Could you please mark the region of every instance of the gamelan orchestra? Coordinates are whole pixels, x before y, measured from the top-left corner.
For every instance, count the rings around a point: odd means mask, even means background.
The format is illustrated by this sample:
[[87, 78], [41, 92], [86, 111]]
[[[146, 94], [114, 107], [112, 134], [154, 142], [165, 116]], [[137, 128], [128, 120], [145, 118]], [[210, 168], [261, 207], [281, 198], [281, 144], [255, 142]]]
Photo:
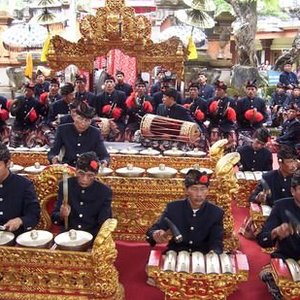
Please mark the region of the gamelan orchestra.
[[[240, 250], [240, 239], [248, 239], [248, 244], [259, 247], [261, 255], [269, 254], [269, 262], [254, 275], [261, 280], [273, 299], [300, 300], [300, 85], [288, 76], [291, 63], [287, 61], [269, 106], [258, 94], [258, 82], [249, 79], [244, 86], [244, 96], [229, 97], [227, 84], [222, 81], [208, 82], [209, 75], [203, 70], [193, 78], [183, 92], [178, 89], [181, 71], [168, 70], [163, 64], [157, 71], [155, 81], [149, 84], [138, 71], [134, 85], [126, 83], [126, 73], [120, 69], [114, 74], [106, 73], [99, 93], [93, 93], [84, 72], [77, 73], [73, 82], [63, 82], [61, 77], [45, 77], [43, 73], [36, 74], [36, 79], [24, 82], [23, 94], [13, 99], [0, 98], [0, 299], [125, 299], [126, 290], [120, 280], [118, 268], [115, 263], [118, 255], [116, 241], [143, 242], [148, 246], [148, 260], [142, 267], [146, 271], [145, 283], [162, 291], [167, 299], [183, 300], [188, 299], [226, 299], [235, 293], [249, 278], [251, 267], [247, 253]], [[59, 59], [60, 43], [67, 43], [60, 38], [53, 37], [49, 54], [49, 63], [56, 71]], [[236, 203], [237, 209], [248, 209], [248, 216], [236, 231], [232, 203]], [[135, 46], [148, 48], [148, 43], [138, 43], [148, 25], [140, 18], [141, 32], [136, 37]], [[82, 23], [82, 33], [86, 36], [94, 36], [88, 19]], [[118, 41], [126, 38], [118, 28], [116, 36], [112, 27], [106, 33]], [[183, 51], [173, 39], [176, 50], [174, 56], [175, 66], [183, 64], [175, 58]]]

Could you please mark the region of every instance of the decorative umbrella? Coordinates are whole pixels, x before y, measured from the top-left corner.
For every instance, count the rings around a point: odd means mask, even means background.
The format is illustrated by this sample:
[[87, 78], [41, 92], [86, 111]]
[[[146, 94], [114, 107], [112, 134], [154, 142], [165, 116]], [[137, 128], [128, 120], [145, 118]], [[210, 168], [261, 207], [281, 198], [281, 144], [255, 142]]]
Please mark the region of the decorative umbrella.
[[211, 28], [215, 26], [215, 22], [212, 17], [209, 16], [206, 12], [197, 10], [189, 9], [181, 9], [176, 11], [175, 10], [175, 15], [178, 19], [180, 21], [191, 26], [201, 28]]
[[17, 52], [37, 49], [41, 49], [47, 37], [48, 33], [46, 28], [37, 24], [27, 24], [21, 23], [23, 24], [17, 24], [10, 27], [3, 33], [2, 38], [4, 47], [8, 50], [13, 51], [17, 51]]
[[214, 11], [216, 10], [216, 6], [214, 2], [210, 0], [200, 0], [202, 1], [196, 0], [183, 0], [184, 3], [193, 9], [197, 10], [206, 11]]
[[199, 43], [205, 40], [206, 36], [204, 32], [199, 28], [194, 28], [193, 30], [193, 27], [188, 25], [177, 25], [169, 27], [160, 33], [158, 37], [159, 40], [162, 41], [166, 40], [174, 36], [178, 37], [183, 43], [186, 47], [187, 46], [189, 41], [189, 36], [190, 38], [192, 31], [193, 33], [193, 39], [195, 43]]

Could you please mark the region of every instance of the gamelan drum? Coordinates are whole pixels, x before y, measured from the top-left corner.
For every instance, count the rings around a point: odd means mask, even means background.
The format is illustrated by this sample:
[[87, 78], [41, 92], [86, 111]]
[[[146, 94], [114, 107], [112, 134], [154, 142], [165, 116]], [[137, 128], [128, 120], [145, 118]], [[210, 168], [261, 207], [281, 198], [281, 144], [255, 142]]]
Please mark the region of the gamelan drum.
[[0, 231], [0, 246], [10, 246], [14, 244], [14, 241], [15, 237], [14, 233], [6, 231]]
[[16, 239], [17, 246], [18, 245], [23, 247], [44, 248], [50, 248], [52, 244], [53, 238], [53, 234], [50, 232], [43, 230], [32, 230], [19, 235]]
[[197, 124], [190, 122], [160, 116], [151, 114], [146, 114], [141, 121], [140, 130], [142, 137], [147, 139], [162, 140], [172, 140], [182, 142], [195, 143], [200, 137], [201, 133], [199, 128]]
[[92, 234], [88, 232], [84, 231], [71, 229], [70, 231], [64, 232], [60, 234], [55, 237], [54, 241], [57, 246], [57, 248], [62, 250], [77, 251], [86, 251], [91, 245], [93, 238]]

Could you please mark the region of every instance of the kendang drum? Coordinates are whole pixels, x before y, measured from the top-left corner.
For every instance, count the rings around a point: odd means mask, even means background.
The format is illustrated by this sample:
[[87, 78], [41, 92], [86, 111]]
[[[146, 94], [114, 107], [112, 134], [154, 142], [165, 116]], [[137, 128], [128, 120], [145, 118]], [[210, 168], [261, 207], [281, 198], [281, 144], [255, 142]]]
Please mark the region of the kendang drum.
[[209, 252], [208, 254], [204, 254], [198, 251], [191, 253], [187, 251], [181, 251], [177, 253], [171, 249], [163, 256], [160, 250], [152, 250], [149, 259], [147, 267], [148, 278], [148, 282], [154, 284], [164, 292], [167, 299], [220, 299], [224, 299], [236, 289], [239, 282], [246, 281], [248, 277], [249, 267], [247, 257], [243, 253], [231, 254], [223, 253], [219, 255], [213, 252]]
[[160, 140], [165, 140], [176, 141], [194, 144], [200, 140], [201, 133], [199, 128], [197, 124], [190, 122], [169, 118], [151, 114], [146, 114], [142, 119], [140, 128], [141, 136], [147, 139]]

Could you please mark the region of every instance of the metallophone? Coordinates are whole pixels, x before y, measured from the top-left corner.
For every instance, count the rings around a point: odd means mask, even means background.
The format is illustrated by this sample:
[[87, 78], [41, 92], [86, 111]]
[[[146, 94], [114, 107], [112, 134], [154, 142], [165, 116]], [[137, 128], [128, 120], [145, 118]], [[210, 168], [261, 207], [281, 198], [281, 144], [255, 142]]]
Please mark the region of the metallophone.
[[285, 260], [285, 261], [281, 259], [277, 258], [273, 258], [271, 261], [272, 272], [274, 276], [275, 281], [280, 290], [280, 291], [283, 296], [285, 300], [300, 300], [300, 262], [290, 258]]
[[251, 193], [255, 188], [258, 182], [262, 177], [262, 172], [258, 171], [250, 172], [252, 171], [248, 171], [242, 172], [244, 171], [239, 171], [237, 172], [236, 173], [236, 177], [238, 181], [239, 187], [238, 197], [236, 198], [237, 204], [240, 207], [248, 207], [249, 205], [248, 199]]
[[103, 224], [94, 242], [92, 249], [84, 252], [59, 250], [55, 249], [42, 249], [29, 247], [9, 246], [0, 246], [0, 298], [3, 300], [38, 300], [57, 299], [80, 300], [96, 299], [119, 300], [124, 299], [124, 291], [122, 286], [119, 282], [118, 273], [114, 265], [117, 254], [114, 242], [112, 238], [112, 231], [114, 231], [118, 222], [114, 219], [108, 219]]
[[233, 254], [229, 254], [223, 253], [219, 255], [215, 253], [211, 252], [205, 255], [200, 252], [179, 251], [178, 255], [175, 251], [168, 251], [164, 256], [160, 250], [152, 250], [149, 257], [147, 268], [148, 277], [155, 282], [155, 285], [165, 293], [165, 299], [175, 300], [190, 299], [215, 300], [225, 299], [238, 288], [239, 282], [247, 281], [249, 269], [248, 261], [246, 255], [241, 253]]

